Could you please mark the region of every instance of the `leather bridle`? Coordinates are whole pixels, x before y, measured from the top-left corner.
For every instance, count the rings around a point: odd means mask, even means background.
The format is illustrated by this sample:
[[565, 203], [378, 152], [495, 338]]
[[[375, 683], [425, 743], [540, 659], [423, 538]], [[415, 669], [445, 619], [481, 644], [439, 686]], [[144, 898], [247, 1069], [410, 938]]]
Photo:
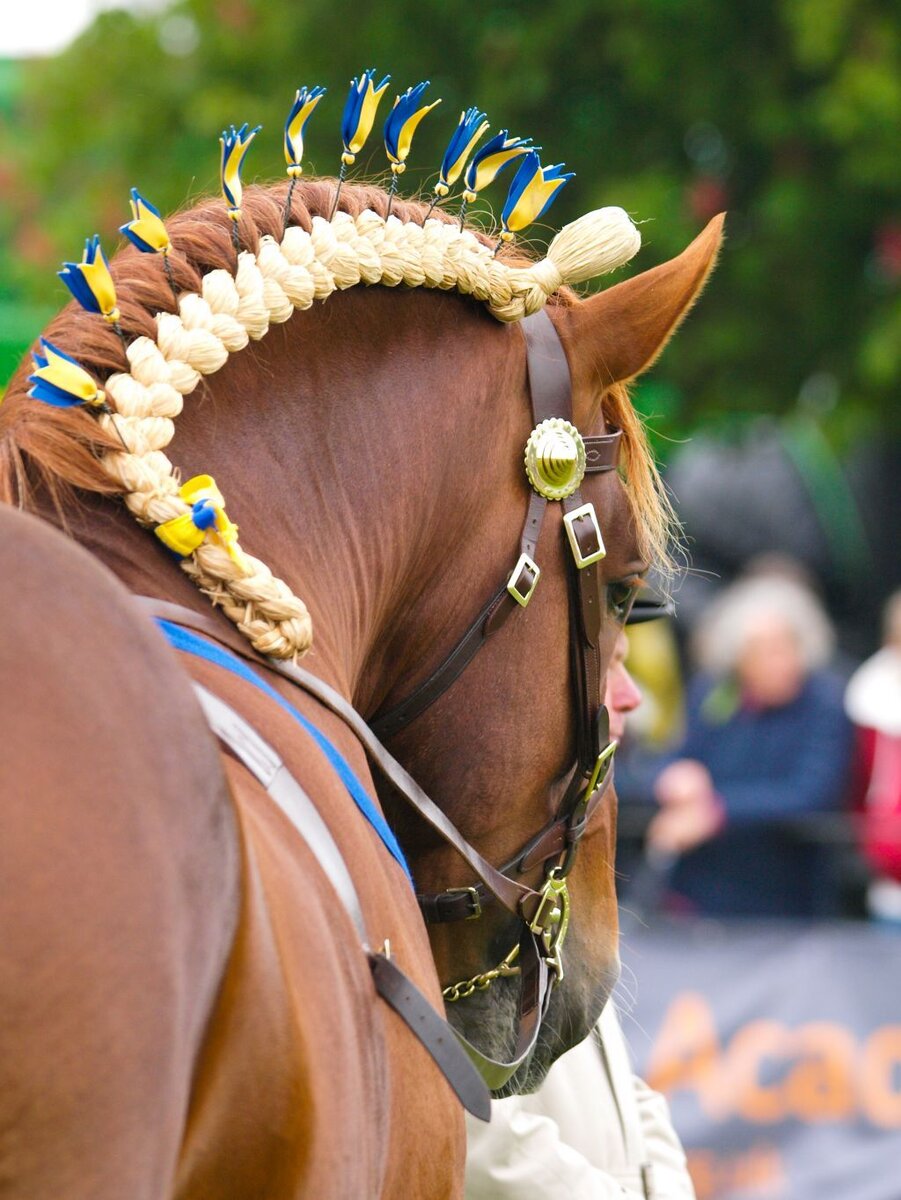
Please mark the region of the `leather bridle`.
[[[522, 979], [515, 1051], [509, 1063], [490, 1059], [455, 1032], [490, 1089], [502, 1087], [533, 1050], [550, 998], [551, 988], [563, 975], [561, 951], [570, 912], [566, 882], [580, 841], [612, 782], [614, 742], [610, 742], [607, 712], [601, 701], [600, 637], [605, 593], [598, 564], [605, 551], [593, 504], [585, 503], [577, 486], [561, 499], [569, 547], [568, 574], [571, 673], [577, 716], [577, 764], [555, 816], [498, 870], [473, 848], [380, 742], [408, 725], [449, 688], [488, 639], [530, 601], [541, 574], [535, 557], [548, 498], [533, 490], [520, 542], [520, 556], [512, 573], [443, 662], [409, 697], [373, 719], [370, 726], [337, 691], [300, 666], [259, 656], [225, 623], [165, 601], [142, 597], [142, 603], [155, 616], [203, 632], [249, 660], [291, 680], [344, 721], [393, 788], [466, 861], [476, 878], [472, 886], [417, 896], [424, 918], [430, 923], [477, 919], [490, 904], [497, 903], [520, 921], [520, 939], [501, 967], [478, 979], [516, 974]], [[520, 322], [526, 339], [530, 394], [535, 425], [554, 420], [572, 422], [571, 381], [564, 349], [549, 317], [543, 311]], [[616, 470], [621, 435], [618, 431], [584, 438], [585, 474]], [[536, 886], [525, 881], [541, 874]]]
[[[499, 869], [503, 876], [521, 883], [540, 872], [543, 879], [520, 904], [520, 916], [534, 944], [519, 943], [496, 970], [444, 988], [445, 1000], [451, 1003], [489, 985], [497, 977], [523, 973], [523, 997], [532, 990], [526, 980], [533, 944], [558, 983], [564, 977], [561, 952], [570, 914], [566, 883], [579, 843], [611, 783], [615, 742], [610, 741], [608, 714], [601, 697], [600, 635], [604, 611], [604, 591], [599, 564], [606, 551], [593, 504], [584, 501], [578, 486], [562, 499], [565, 530], [571, 554], [567, 555], [571, 675], [577, 721], [576, 732], [577, 763], [556, 814]], [[408, 697], [372, 719], [370, 728], [381, 738], [393, 736], [420, 715], [451, 686], [482, 647], [513, 615], [529, 604], [541, 574], [535, 556], [549, 498], [532, 489], [520, 543], [520, 555], [512, 574], [437, 668]], [[530, 400], [535, 428], [554, 419], [572, 422], [571, 378], [565, 351], [551, 318], [543, 311], [520, 322], [526, 341]], [[418, 893], [421, 911], [428, 924], [478, 919], [496, 896], [484, 881], [434, 894]], [[621, 434], [617, 431], [584, 438], [586, 474], [614, 471], [617, 466]], [[501, 1075], [500, 1066], [461, 1039], [485, 1077]], [[524, 1059], [519, 1044], [513, 1058]]]

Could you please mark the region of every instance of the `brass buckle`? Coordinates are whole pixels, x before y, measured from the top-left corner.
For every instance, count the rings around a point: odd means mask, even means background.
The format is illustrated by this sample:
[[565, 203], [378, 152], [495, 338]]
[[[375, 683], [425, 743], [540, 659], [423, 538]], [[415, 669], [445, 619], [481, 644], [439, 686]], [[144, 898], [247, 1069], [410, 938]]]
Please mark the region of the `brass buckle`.
[[[582, 569], [600, 560], [607, 555], [603, 539], [593, 504], [589, 502], [569, 512], [564, 515], [564, 526], [577, 567]], [[583, 555], [573, 523], [587, 519], [591, 522], [598, 549]]]
[[446, 894], [459, 894], [468, 893], [473, 910], [463, 919], [468, 920], [478, 919], [482, 914], [482, 909], [478, 892], [474, 886], [451, 888], [446, 889]]
[[548, 968], [556, 975], [555, 983], [559, 984], [564, 977], [562, 957], [562, 947], [568, 928], [570, 916], [570, 901], [566, 878], [552, 871], [547, 877], [540, 893], [539, 903], [533, 918], [528, 924], [529, 930], [541, 937], [545, 949]]
[[[528, 554], [522, 553], [507, 583], [507, 591], [518, 604], [523, 607], [527, 606], [534, 591], [541, 573], [540, 569], [535, 561]], [[526, 568], [532, 572], [534, 577], [531, 584], [525, 592], [521, 591], [518, 586], [522, 572]]]
[[590, 798], [606, 778], [612, 765], [618, 741], [614, 739], [599, 753], [590, 778], [585, 795]]

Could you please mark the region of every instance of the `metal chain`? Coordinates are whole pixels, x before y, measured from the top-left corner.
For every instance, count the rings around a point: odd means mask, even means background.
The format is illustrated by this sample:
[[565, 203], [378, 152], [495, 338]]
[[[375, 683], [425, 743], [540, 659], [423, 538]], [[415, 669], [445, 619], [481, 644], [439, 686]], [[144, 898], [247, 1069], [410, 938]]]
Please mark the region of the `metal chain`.
[[442, 994], [446, 1002], [452, 1003], [470, 996], [477, 990], [486, 990], [495, 979], [520, 975], [520, 967], [513, 965], [519, 953], [519, 944], [517, 943], [500, 964], [495, 968], [466, 980], [448, 986], [443, 989]]

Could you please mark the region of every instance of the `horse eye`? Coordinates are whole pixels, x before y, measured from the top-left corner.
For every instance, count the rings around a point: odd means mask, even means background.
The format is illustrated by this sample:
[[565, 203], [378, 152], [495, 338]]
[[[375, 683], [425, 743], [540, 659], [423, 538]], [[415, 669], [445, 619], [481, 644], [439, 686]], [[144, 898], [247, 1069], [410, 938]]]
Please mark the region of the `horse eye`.
[[624, 624], [627, 618], [638, 589], [635, 585], [628, 583], [612, 583], [607, 587], [608, 609], [618, 623]]

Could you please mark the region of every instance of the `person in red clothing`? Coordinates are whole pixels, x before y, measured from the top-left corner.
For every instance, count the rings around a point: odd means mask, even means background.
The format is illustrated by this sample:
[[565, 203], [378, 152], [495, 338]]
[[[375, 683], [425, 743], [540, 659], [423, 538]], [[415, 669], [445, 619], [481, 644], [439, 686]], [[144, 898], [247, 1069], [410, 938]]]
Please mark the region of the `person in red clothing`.
[[872, 916], [901, 923], [901, 590], [890, 597], [885, 610], [885, 634], [883, 647], [859, 667], [849, 682], [845, 697], [846, 710], [856, 729], [856, 800], [863, 814], [861, 848], [875, 875], [868, 891], [868, 903]]

